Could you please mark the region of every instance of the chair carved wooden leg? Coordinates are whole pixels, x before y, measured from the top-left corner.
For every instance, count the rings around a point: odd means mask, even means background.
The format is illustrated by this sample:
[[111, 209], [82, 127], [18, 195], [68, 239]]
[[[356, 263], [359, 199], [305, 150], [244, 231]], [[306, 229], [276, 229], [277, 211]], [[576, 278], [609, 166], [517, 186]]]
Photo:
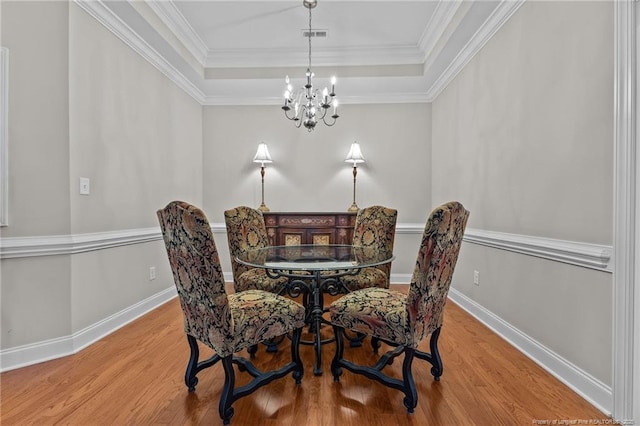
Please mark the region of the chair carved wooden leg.
[[254, 359], [258, 348], [258, 345], [252, 345], [247, 348], [247, 352], [249, 353], [251, 359]]
[[198, 382], [197, 374], [202, 370], [211, 366], [218, 362], [221, 358], [216, 354], [208, 359], [198, 363], [199, 355], [199, 348], [197, 343], [197, 339], [187, 334], [187, 338], [190, 348], [190, 356], [185, 375], [185, 383], [188, 388], [189, 392], [193, 392]]
[[437, 345], [441, 329], [439, 326], [431, 335], [430, 340], [430, 353], [426, 353], [421, 351], [416, 351], [415, 356], [421, 359], [428, 361], [432, 366], [431, 373], [436, 381], [439, 381], [441, 376], [443, 373], [443, 363], [440, 355], [439, 350]]
[[219, 404], [219, 415], [223, 420], [223, 424], [227, 425], [231, 422], [231, 418], [234, 414], [234, 410], [231, 405], [233, 404], [235, 397], [234, 393], [235, 381], [235, 373], [233, 367], [233, 355], [230, 355], [222, 358], [222, 362], [225, 374], [225, 381]]
[[[417, 403], [417, 391], [412, 372], [412, 364], [415, 354], [415, 350], [409, 347], [397, 346], [392, 350], [383, 355], [375, 365], [370, 367], [355, 364], [350, 361], [343, 358], [344, 348], [344, 328], [333, 325], [334, 332], [336, 337], [336, 351], [331, 366], [332, 374], [334, 378], [334, 382], [339, 382], [343, 367], [353, 373], [363, 375], [380, 383], [391, 388], [402, 391], [405, 396], [403, 400], [403, 404], [409, 413], [413, 413]], [[402, 370], [402, 380], [390, 377], [382, 372], [383, 368], [392, 363], [393, 359], [404, 352], [404, 360]]]
[[300, 356], [299, 348], [300, 344], [302, 328], [294, 330], [292, 334], [291, 345], [291, 357], [292, 361], [295, 365], [293, 373], [293, 377], [297, 385], [300, 385], [304, 372], [304, 368]]
[[380, 340], [376, 337], [372, 337], [371, 342], [374, 354], [378, 354], [378, 351], [381, 345]]
[[196, 386], [198, 382], [198, 378], [196, 377], [197, 371], [197, 366], [199, 355], [199, 349], [197, 344], [197, 340], [193, 337], [189, 335], [187, 335], [188, 342], [190, 347], [190, 356], [185, 374], [185, 383], [188, 388], [189, 392], [194, 392]]
[[417, 392], [412, 372], [412, 366], [415, 350], [409, 347], [405, 347], [404, 352], [404, 359], [402, 371], [403, 371], [403, 391], [405, 395], [403, 402], [409, 413], [413, 413], [417, 403]]
[[344, 330], [342, 327], [338, 327], [334, 325], [333, 328], [335, 337], [336, 345], [336, 351], [333, 359], [331, 365], [331, 371], [335, 382], [339, 382], [339, 378], [342, 374], [342, 369], [340, 366], [340, 362], [343, 357], [344, 345], [343, 338]]

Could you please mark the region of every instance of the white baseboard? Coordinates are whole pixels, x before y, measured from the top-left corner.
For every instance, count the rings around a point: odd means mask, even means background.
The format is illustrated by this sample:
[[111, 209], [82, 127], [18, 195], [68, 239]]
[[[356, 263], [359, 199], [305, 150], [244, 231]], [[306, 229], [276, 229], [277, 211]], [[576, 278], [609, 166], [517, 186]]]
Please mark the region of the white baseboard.
[[0, 351], [0, 372], [7, 371], [70, 355], [77, 353], [83, 349], [163, 304], [177, 296], [176, 289], [172, 286], [115, 314], [85, 328], [71, 335], [8, 349]]
[[[607, 416], [611, 414], [613, 399], [611, 388], [569, 362], [455, 289], [451, 288], [449, 295], [450, 300], [458, 305], [523, 353], [600, 410]], [[44, 341], [0, 351], [0, 372], [7, 371], [74, 354], [177, 296], [175, 287], [170, 287], [138, 303], [69, 336]], [[408, 274], [392, 275], [391, 282], [396, 283], [408, 283], [411, 278]]]
[[392, 273], [390, 276], [390, 283], [395, 284], [409, 284], [411, 280], [412, 276], [412, 274], [396, 274]]
[[449, 299], [458, 305], [547, 371], [601, 411], [607, 416], [611, 415], [613, 404], [613, 397], [612, 388], [606, 385], [519, 330], [493, 313], [455, 289], [451, 288], [449, 294]]

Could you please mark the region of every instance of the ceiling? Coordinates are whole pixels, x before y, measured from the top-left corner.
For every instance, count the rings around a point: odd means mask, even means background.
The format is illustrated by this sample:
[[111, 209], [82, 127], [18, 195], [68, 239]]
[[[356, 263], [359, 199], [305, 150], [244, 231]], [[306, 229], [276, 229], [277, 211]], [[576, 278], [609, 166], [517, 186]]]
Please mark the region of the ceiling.
[[[75, 0], [78, 4], [97, 18], [200, 102], [207, 105], [228, 105], [273, 104], [282, 101], [285, 74], [290, 76], [294, 87], [302, 85], [308, 61], [308, 39], [302, 34], [309, 27], [309, 11], [300, 0], [279, 1], [267, 0], [256, 1], [184, 0], [163, 1]], [[312, 30], [326, 30], [327, 37], [312, 37], [312, 69], [316, 76], [314, 83], [323, 88], [334, 74], [337, 78], [336, 93], [341, 103], [431, 102], [448, 83], [521, 4], [521, 0], [489, 1], [414, 0], [410, 1], [374, 1], [318, 0], [317, 7], [312, 9]]]

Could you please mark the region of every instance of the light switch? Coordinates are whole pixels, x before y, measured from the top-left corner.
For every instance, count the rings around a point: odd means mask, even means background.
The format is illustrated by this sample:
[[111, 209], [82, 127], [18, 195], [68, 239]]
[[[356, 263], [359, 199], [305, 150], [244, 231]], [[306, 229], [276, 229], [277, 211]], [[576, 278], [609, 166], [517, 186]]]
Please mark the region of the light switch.
[[79, 185], [80, 191], [80, 195], [89, 195], [90, 193], [90, 179], [88, 178], [80, 177], [80, 187]]

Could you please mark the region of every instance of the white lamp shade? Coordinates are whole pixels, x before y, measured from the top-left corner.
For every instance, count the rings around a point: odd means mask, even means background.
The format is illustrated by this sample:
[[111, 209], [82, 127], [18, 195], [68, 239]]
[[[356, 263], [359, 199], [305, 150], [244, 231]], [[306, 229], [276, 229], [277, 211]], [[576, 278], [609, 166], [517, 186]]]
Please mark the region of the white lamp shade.
[[357, 142], [353, 142], [351, 146], [345, 162], [350, 162], [354, 164], [354, 165], [358, 163], [362, 163], [366, 162], [362, 154], [359, 144]]
[[263, 142], [259, 144], [256, 154], [253, 160], [253, 162], [265, 164], [263, 163], [271, 163], [272, 159], [269, 153], [268, 148], [266, 143]]

